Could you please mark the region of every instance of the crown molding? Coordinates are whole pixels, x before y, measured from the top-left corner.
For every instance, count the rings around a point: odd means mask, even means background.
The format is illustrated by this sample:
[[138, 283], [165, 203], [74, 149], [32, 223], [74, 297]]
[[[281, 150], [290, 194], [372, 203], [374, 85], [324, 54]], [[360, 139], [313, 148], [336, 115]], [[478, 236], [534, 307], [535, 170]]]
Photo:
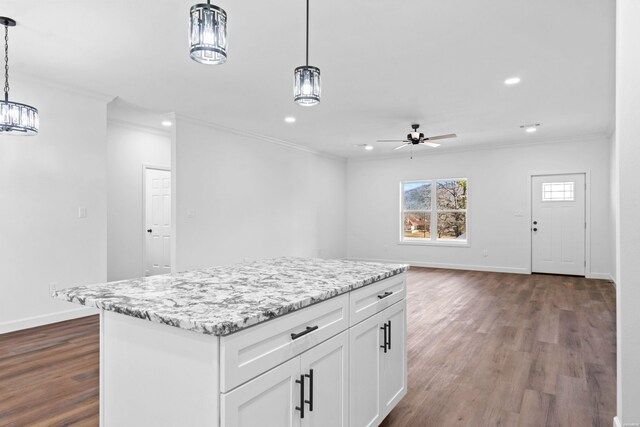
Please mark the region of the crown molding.
[[107, 122], [107, 126], [115, 126], [121, 128], [142, 132], [156, 134], [164, 137], [171, 138], [171, 132], [169, 128], [165, 131], [149, 126], [142, 125], [135, 123], [122, 120], [108, 119]]
[[107, 103], [112, 101], [117, 97], [113, 95], [110, 95], [95, 91], [80, 88], [65, 84], [42, 79], [42, 78], [31, 75], [27, 73], [21, 72], [19, 76], [15, 77], [13, 75], [11, 80], [20, 82], [23, 81], [26, 83], [36, 83], [49, 88], [71, 93], [77, 95]]
[[[560, 138], [553, 138], [522, 142], [511, 142], [489, 143], [431, 150], [427, 152], [413, 153], [414, 158], [428, 157], [465, 152], [484, 151], [498, 149], [505, 149], [543, 145], [565, 143], [602, 141], [609, 140], [611, 132], [602, 132], [600, 133], [579, 135], [570, 137]], [[348, 158], [347, 162], [363, 162], [387, 159], [401, 159], [407, 157], [406, 153], [391, 154], [374, 156]]]
[[255, 139], [287, 148], [309, 153], [314, 155], [342, 162], [346, 162], [348, 160], [344, 157], [312, 149], [303, 145], [299, 144], [251, 131], [237, 129], [221, 125], [211, 122], [199, 119], [179, 113], [175, 113], [174, 116], [176, 120], [176, 127], [179, 126], [179, 121], [183, 121], [188, 123], [205, 127], [219, 131]]

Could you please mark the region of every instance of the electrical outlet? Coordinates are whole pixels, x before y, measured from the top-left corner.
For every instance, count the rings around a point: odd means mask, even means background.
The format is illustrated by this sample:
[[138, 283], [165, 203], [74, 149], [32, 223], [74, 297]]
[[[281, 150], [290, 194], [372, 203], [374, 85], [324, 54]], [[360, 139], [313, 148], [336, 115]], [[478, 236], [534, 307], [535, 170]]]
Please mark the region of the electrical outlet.
[[483, 251], [483, 257], [488, 257], [488, 251], [489, 250], [485, 249]]
[[49, 294], [51, 294], [56, 290], [58, 286], [58, 282], [50, 282], [49, 287]]
[[193, 209], [188, 209], [187, 212], [187, 218], [194, 218], [195, 216], [195, 210]]
[[83, 219], [87, 217], [87, 208], [84, 206], [80, 206], [78, 209], [78, 218], [79, 218]]

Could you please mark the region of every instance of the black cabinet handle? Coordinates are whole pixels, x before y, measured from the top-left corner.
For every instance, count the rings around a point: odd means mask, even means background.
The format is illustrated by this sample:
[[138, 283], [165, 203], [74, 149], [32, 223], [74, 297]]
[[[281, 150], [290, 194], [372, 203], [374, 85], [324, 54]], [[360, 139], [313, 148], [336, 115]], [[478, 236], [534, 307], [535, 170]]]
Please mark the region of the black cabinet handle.
[[300, 406], [296, 406], [295, 409], [299, 411], [300, 411], [300, 418], [304, 418], [304, 402], [305, 404], [304, 391], [305, 375], [300, 375], [300, 380], [296, 380], [295, 382], [300, 385]]
[[308, 375], [305, 374], [305, 377], [309, 378], [309, 400], [304, 400], [305, 403], [309, 404], [309, 411], [312, 412], [313, 410], [313, 369], [310, 369]]
[[308, 325], [305, 330], [301, 332], [297, 333], [291, 333], [291, 337], [293, 341], [294, 340], [297, 339], [313, 331], [318, 329], [318, 325], [310, 327]]
[[152, 233], [152, 229], [148, 229], [146, 230], [148, 233]]
[[380, 299], [383, 299], [393, 294], [393, 292], [389, 291], [388, 291], [381, 295], [378, 295], [379, 300]]
[[391, 324], [391, 320], [389, 320], [388, 323], [388, 341], [387, 346], [388, 344], [388, 350], [391, 350], [391, 329], [392, 331]]
[[387, 353], [387, 323], [385, 323], [380, 329], [384, 331], [384, 344], [379, 347], [384, 349], [384, 353]]

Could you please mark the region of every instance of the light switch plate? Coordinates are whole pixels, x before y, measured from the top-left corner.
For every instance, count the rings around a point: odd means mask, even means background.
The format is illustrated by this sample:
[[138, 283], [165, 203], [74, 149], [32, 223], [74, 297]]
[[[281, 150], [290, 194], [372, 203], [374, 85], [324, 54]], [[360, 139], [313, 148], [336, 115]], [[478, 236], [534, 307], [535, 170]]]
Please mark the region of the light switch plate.
[[78, 208], [78, 218], [86, 218], [87, 216], [87, 208], [83, 206], [82, 206]]

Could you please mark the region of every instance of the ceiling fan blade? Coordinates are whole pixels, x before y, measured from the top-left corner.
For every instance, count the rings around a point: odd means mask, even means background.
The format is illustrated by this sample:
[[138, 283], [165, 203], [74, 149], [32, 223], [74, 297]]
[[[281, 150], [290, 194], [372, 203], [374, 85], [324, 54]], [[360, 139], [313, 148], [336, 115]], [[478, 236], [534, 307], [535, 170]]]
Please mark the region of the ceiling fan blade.
[[437, 140], [441, 139], [454, 138], [458, 136], [455, 134], [445, 134], [447, 135], [442, 135], [427, 137], [423, 139], [426, 140]]
[[423, 144], [425, 144], [427, 146], [435, 148], [440, 146], [441, 144], [429, 142], [423, 142]]
[[409, 142], [406, 140], [378, 140], [375, 142]]
[[403, 148], [411, 144], [404, 144], [402, 145], [397, 147], [392, 150], [398, 150]]

